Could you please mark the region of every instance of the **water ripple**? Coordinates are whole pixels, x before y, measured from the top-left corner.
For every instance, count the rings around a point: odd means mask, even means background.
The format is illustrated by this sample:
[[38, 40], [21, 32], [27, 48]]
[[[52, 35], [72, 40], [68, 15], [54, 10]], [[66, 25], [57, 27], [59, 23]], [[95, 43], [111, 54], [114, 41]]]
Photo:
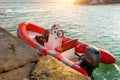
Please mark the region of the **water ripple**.
[[[88, 43], [98, 47], [103, 48], [109, 51], [116, 56], [117, 60], [117, 62], [115, 63], [119, 68], [120, 64], [120, 40], [120, 6], [102, 5], [104, 6], [92, 6], [90, 5], [86, 6], [66, 5], [47, 4], [43, 4], [37, 3], [38, 4], [30, 3], [31, 4], [25, 3], [18, 3], [14, 4], [10, 3], [3, 3], [0, 7], [0, 25], [14, 35], [16, 35], [17, 28], [19, 23], [24, 22], [31, 22], [44, 27], [46, 28], [50, 28], [55, 22], [60, 23], [61, 27], [64, 29], [65, 33], [65, 35], [73, 38], [77, 38], [82, 42]], [[113, 65], [100, 64], [99, 68], [97, 68], [94, 72], [94, 74], [95, 80], [118, 80], [120, 79], [119, 74], [115, 66]]]

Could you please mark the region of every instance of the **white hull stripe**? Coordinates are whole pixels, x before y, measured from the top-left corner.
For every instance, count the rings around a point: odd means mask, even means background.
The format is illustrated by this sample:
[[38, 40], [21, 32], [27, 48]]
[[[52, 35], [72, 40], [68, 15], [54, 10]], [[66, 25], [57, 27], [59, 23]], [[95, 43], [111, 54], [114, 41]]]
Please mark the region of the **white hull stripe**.
[[[48, 50], [46, 51], [47, 55], [50, 55], [56, 58], [57, 54], [54, 52], [50, 50]], [[44, 47], [38, 44], [36, 45], [36, 49], [40, 51], [41, 53], [44, 49]], [[42, 49], [42, 47], [43, 47], [43, 48]]]
[[[72, 67], [74, 63], [69, 61], [69, 60], [65, 58], [61, 58], [60, 62], [61, 60], [62, 62], [70, 67]], [[57, 54], [54, 52], [50, 50], [47, 50], [47, 55], [50, 55], [56, 58], [59, 54]], [[40, 51], [41, 52], [42, 52], [44, 47], [38, 44], [36, 45], [36, 49]], [[43, 48], [42, 49], [42, 47], [43, 47]]]
[[61, 59], [62, 62], [70, 67], [72, 67], [74, 63], [69, 61], [68, 59], [64, 58]]

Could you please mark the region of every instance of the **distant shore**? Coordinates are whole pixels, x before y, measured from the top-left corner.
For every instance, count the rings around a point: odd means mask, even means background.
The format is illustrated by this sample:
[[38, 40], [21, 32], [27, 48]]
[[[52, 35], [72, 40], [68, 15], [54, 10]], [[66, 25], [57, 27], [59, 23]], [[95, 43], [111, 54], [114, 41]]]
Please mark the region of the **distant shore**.
[[[21, 4], [25, 3], [32, 4], [30, 3], [41, 4], [67, 4], [80, 5], [120, 5], [120, 3], [114, 3], [110, 4], [102, 3], [94, 3], [96, 4], [92, 3], [83, 3], [75, 2], [71, 3], [63, 2], [47, 2], [33, 1], [28, 1], [30, 2], [26, 1], [12, 1], [14, 2], [9, 2], [10, 3], [23, 3]], [[5, 1], [0, 1], [0, 4], [4, 3], [9, 3], [7, 2]]]

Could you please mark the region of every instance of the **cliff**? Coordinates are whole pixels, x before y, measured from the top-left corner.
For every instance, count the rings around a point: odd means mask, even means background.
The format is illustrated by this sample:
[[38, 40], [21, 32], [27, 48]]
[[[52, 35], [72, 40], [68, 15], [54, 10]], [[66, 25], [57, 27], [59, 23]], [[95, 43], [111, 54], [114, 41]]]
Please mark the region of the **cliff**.
[[37, 51], [32, 48], [9, 33], [5, 30], [1, 28], [0, 29], [0, 80], [90, 80], [90, 79], [81, 74], [74, 70], [70, 68], [64, 64], [54, 58], [50, 56], [42, 57], [44, 56], [38, 55]]

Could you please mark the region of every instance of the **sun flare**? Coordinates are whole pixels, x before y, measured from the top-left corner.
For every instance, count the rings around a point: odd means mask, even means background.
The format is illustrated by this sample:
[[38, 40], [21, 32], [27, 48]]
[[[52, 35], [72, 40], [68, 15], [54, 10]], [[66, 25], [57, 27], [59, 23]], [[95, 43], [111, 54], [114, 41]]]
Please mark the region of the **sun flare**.
[[75, 0], [56, 0], [57, 2], [68, 3], [74, 3]]

